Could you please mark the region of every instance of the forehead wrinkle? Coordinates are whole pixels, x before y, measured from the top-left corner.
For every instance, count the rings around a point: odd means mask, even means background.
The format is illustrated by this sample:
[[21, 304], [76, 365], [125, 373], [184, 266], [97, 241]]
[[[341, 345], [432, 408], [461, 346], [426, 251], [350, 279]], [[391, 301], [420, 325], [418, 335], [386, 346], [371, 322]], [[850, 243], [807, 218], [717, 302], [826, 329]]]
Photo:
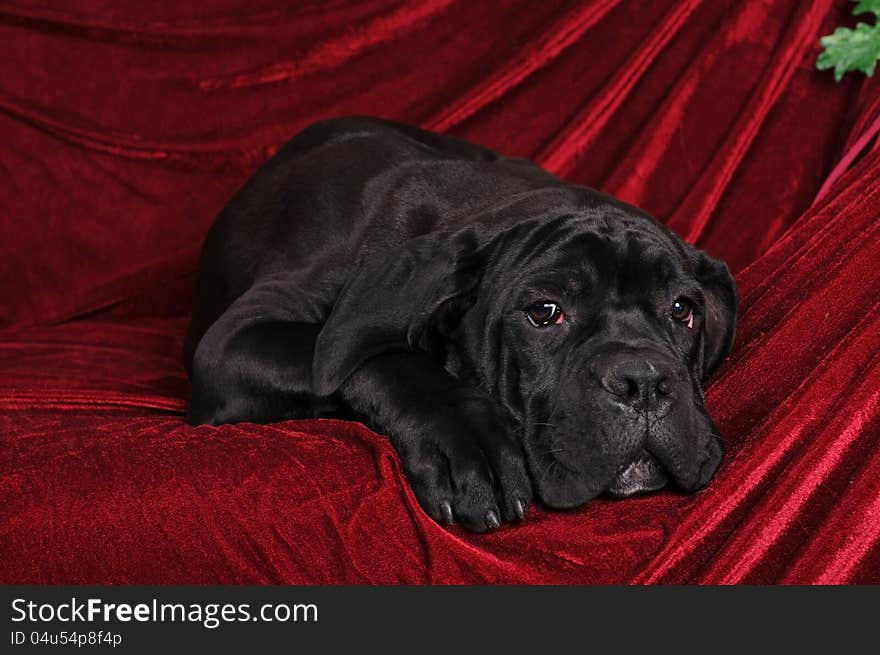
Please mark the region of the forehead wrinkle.
[[545, 253], [544, 261], [537, 261], [536, 257], [527, 262], [530, 266], [524, 267], [524, 275], [529, 278], [532, 285], [555, 289], [568, 295], [575, 295], [583, 291], [585, 286], [594, 286], [598, 276], [597, 258], [602, 258], [597, 252], [597, 246], [589, 243], [598, 239], [595, 234], [582, 232], [574, 233], [570, 229], [566, 234], [558, 235], [562, 240], [556, 247]]
[[567, 217], [557, 217], [545, 223], [537, 225], [517, 247], [517, 259], [521, 265], [526, 266], [543, 257], [554, 250], [554, 246], [558, 247], [560, 243], [569, 238], [574, 228], [569, 222]]
[[554, 260], [562, 268], [575, 272], [572, 277], [588, 281], [592, 292], [604, 294], [612, 299], [639, 305], [646, 303], [653, 304], [657, 293], [666, 293], [671, 280], [681, 276], [681, 265], [673, 250], [660, 233], [639, 229], [631, 224], [624, 226], [604, 221], [602, 230], [582, 232], [568, 239]]
[[619, 251], [620, 259], [618, 286], [621, 296], [644, 295], [645, 291], [668, 288], [671, 281], [682, 276], [681, 264], [675, 253], [670, 251], [666, 243], [652, 234], [639, 233], [629, 235], [624, 245]]
[[508, 268], [508, 274], [515, 269], [518, 284], [527, 284], [534, 291], [558, 289], [570, 296], [585, 292], [585, 286], [596, 292], [605, 287], [615, 295], [644, 296], [646, 291], [658, 292], [658, 286], [666, 287], [675, 277], [688, 277], [679, 253], [663, 229], [653, 229], [631, 220], [616, 220], [600, 214], [588, 217], [561, 216], [542, 223], [529, 225], [527, 232], [521, 231], [504, 246], [514, 268]]
[[575, 233], [569, 230], [567, 234], [562, 235], [564, 240], [557, 247], [546, 253], [547, 257], [539, 262], [534, 258], [528, 262], [529, 266], [523, 266], [518, 277], [533, 291], [551, 291], [566, 297], [572, 297], [596, 289], [602, 282], [602, 272], [612, 270], [608, 265], [602, 265], [602, 261], [608, 257], [607, 253], [603, 253], [603, 239], [592, 232], [579, 231]]

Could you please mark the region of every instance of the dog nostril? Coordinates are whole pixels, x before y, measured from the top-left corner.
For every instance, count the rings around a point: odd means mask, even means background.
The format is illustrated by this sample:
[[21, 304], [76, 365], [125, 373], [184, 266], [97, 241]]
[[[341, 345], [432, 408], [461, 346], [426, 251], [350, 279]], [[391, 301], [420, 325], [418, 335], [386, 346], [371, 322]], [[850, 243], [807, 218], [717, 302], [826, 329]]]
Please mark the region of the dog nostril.
[[618, 396], [623, 396], [628, 394], [629, 385], [627, 379], [619, 377], [612, 372], [609, 372], [602, 376], [599, 381], [602, 387], [607, 391]]
[[627, 398], [631, 400], [635, 400], [639, 398], [642, 394], [642, 388], [638, 381], [633, 378], [628, 378], [625, 380], [626, 384], [626, 390], [625, 394]]
[[601, 386], [627, 404], [637, 409], [652, 409], [663, 399], [672, 395], [674, 388], [673, 381], [667, 370], [663, 369], [649, 361], [641, 361], [633, 359], [619, 362], [609, 370], [600, 378]]

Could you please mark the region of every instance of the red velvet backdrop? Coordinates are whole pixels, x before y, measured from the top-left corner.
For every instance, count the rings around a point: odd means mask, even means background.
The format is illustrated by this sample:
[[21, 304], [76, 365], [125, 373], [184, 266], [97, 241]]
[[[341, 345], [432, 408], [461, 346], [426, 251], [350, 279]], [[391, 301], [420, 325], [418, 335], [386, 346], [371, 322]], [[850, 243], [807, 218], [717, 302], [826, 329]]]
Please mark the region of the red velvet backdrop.
[[[880, 582], [880, 220], [880, 81], [851, 73], [839, 84], [814, 68], [819, 36], [853, 20], [846, 0], [695, 0], [485, 3], [456, 0], [279, 3], [266, 0], [210, 0], [200, 3], [105, 0], [5, 0], [0, 11], [0, 577], [4, 583], [246, 583]], [[569, 513], [533, 509], [525, 523], [481, 537], [438, 527], [417, 506], [387, 440], [356, 424], [330, 421], [192, 428], [182, 422], [188, 385], [179, 359], [197, 252], [209, 222], [234, 191], [285, 140], [312, 120], [352, 113], [380, 115], [450, 132], [513, 155], [532, 157], [571, 181], [595, 186], [641, 206], [733, 267], [741, 288], [742, 314], [735, 350], [708, 391], [709, 404], [726, 438], [728, 454], [714, 483], [696, 497], [667, 493], [623, 501], [599, 501]]]

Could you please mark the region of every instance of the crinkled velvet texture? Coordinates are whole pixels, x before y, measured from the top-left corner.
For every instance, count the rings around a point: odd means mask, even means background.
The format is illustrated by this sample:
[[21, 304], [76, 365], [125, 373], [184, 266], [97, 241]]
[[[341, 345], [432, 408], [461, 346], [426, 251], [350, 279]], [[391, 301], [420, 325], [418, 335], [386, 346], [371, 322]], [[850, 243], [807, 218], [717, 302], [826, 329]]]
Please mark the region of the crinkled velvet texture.
[[[0, 581], [7, 583], [663, 583], [880, 582], [880, 186], [880, 81], [849, 74], [841, 84], [813, 69], [819, 36], [853, 20], [846, 0], [702, 1], [696, 0], [484, 3], [459, 0], [275, 3], [264, 0], [210, 0], [201, 3], [76, 0], [64, 3], [8, 1], [0, 11], [0, 436]], [[379, 115], [453, 133], [510, 154], [533, 158], [567, 179], [602, 189], [642, 207], [732, 267], [740, 287], [742, 312], [735, 348], [707, 391], [709, 407], [725, 437], [727, 456], [709, 489], [691, 497], [668, 492], [624, 501], [599, 500], [572, 512], [533, 509], [525, 523], [480, 536], [437, 526], [418, 508], [389, 442], [357, 424], [329, 420], [193, 428], [182, 420], [188, 388], [180, 356], [198, 249], [209, 223], [239, 185], [289, 137], [313, 120], [350, 113]]]

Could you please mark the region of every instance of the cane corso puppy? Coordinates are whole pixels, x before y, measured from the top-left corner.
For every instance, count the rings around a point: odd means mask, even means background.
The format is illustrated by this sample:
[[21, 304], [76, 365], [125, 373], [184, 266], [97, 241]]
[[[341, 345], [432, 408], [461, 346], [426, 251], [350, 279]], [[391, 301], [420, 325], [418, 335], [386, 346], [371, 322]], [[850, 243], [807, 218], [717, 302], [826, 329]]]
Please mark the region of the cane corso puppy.
[[260, 169], [220, 213], [208, 234], [201, 255], [194, 314], [186, 340], [185, 359], [193, 383], [188, 422], [215, 424], [322, 416], [355, 417], [391, 439], [417, 499], [432, 518], [480, 532], [523, 517], [534, 498], [553, 508], [576, 507], [603, 493], [619, 497], [671, 486], [690, 493], [707, 485], [722, 458], [721, 440], [705, 408], [701, 385], [727, 353], [734, 338], [737, 298], [733, 280], [725, 264], [690, 246], [640, 210], [591, 189], [565, 183], [527, 160], [511, 158], [454, 138], [383, 120], [355, 117], [318, 122], [298, 134]]

